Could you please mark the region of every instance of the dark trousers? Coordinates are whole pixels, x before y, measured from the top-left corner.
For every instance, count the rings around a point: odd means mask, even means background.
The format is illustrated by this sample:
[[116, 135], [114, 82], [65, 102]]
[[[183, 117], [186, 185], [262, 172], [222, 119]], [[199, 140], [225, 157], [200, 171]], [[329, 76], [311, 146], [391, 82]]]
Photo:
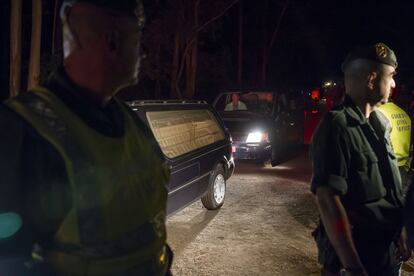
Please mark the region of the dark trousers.
[[[378, 276], [399, 276], [402, 263], [397, 260], [395, 243], [393, 241], [394, 235], [376, 230], [366, 231], [357, 231], [354, 227], [353, 232], [353, 237], [356, 248], [362, 263], [369, 275]], [[343, 267], [323, 228], [318, 227], [313, 234], [318, 245], [319, 261], [323, 268], [322, 275], [339, 275], [339, 271]]]
[[[374, 241], [368, 237], [366, 240], [354, 239], [357, 250], [362, 263], [369, 275], [378, 276], [399, 276], [402, 263], [397, 260], [395, 253], [395, 246], [394, 242], [385, 243], [379, 240]], [[332, 247], [330, 254], [332, 255], [329, 263], [322, 264], [323, 268], [334, 275], [338, 273], [342, 266], [333, 248]]]

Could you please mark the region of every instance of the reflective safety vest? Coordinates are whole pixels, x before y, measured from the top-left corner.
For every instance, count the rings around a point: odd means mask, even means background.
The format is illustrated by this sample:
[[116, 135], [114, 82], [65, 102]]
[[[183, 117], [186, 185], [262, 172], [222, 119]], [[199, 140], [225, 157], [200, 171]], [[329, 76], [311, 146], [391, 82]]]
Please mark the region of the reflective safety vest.
[[399, 167], [403, 167], [407, 172], [410, 167], [410, 153], [411, 131], [411, 120], [408, 114], [402, 109], [395, 104], [391, 102], [380, 106], [378, 109], [388, 120], [391, 127], [390, 138], [393, 149], [396, 155]]
[[134, 275], [165, 275], [169, 261], [166, 252], [166, 227], [165, 229], [168, 172], [160, 157], [156, 155], [152, 145], [123, 105], [116, 101], [124, 116], [125, 130], [122, 137], [109, 137], [101, 134], [87, 125], [54, 94], [43, 88], [36, 88], [33, 92], [23, 97], [6, 101], [6, 105], [22, 116], [33, 128], [57, 150], [64, 162], [71, 190], [72, 206], [55, 234], [51, 248], [45, 248], [45, 260], [61, 275], [111, 275], [124, 272], [130, 272]]

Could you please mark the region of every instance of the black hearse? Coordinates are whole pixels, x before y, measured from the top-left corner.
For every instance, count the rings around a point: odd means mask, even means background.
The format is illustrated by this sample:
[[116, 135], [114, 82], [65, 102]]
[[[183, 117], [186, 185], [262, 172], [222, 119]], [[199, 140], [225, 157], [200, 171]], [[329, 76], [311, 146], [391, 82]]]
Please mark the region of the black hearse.
[[181, 101], [169, 100], [167, 101], [134, 101], [129, 103], [132, 108], [149, 127], [157, 140], [171, 170], [171, 176], [168, 188], [169, 190], [167, 209], [169, 215], [183, 208], [196, 200], [201, 198], [203, 205], [208, 209], [212, 210], [220, 208], [224, 202], [226, 187], [226, 181], [232, 174], [234, 170], [234, 162], [232, 156], [231, 136], [224, 127], [223, 123], [215, 110], [209, 105], [202, 101]]
[[303, 107], [299, 96], [292, 97], [293, 93], [283, 93], [271, 91], [246, 91], [244, 92], [227, 92], [219, 94], [213, 102], [213, 106], [220, 114], [233, 139], [234, 152], [233, 154], [235, 159], [247, 159], [259, 161], [265, 164], [270, 161], [273, 166], [279, 163], [289, 154], [291, 150], [303, 144]]

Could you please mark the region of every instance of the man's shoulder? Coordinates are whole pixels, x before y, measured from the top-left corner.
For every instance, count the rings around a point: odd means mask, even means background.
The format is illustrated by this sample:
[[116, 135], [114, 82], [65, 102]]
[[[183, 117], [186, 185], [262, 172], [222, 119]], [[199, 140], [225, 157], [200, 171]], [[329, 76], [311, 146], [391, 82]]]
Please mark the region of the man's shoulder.
[[345, 128], [348, 127], [348, 124], [346, 112], [346, 108], [342, 106], [340, 106], [331, 110], [325, 115], [324, 120], [323, 120], [325, 124], [328, 124], [334, 126], [341, 127]]
[[[35, 94], [35, 93], [29, 91], [25, 91], [25, 92], [20, 93], [16, 96], [11, 98], [9, 98], [3, 101], [2, 104], [3, 106], [7, 106], [10, 102], [16, 101], [20, 102], [24, 104], [30, 103], [38, 100], [41, 99], [41, 98], [36, 95]], [[12, 111], [11, 108], [10, 111]]]
[[[36, 133], [33, 128], [31, 128], [29, 124], [16, 112], [10, 108], [9, 108], [4, 102], [0, 104], [0, 129], [4, 130], [0, 136], [1, 143], [8, 141], [7, 143], [14, 141], [19, 141], [23, 137], [29, 134], [29, 133], [34, 134]], [[12, 139], [9, 137], [15, 137]]]
[[9, 98], [0, 103], [0, 126], [4, 129], [9, 126], [8, 130], [15, 129], [26, 129], [31, 128], [25, 119], [17, 112], [11, 107], [10, 103], [17, 101], [23, 104], [28, 104], [26, 103], [34, 102], [37, 97], [31, 92], [23, 92], [12, 98]]
[[24, 120], [12, 109], [7, 105], [8, 102], [18, 100], [24, 98], [20, 95], [14, 98], [7, 99], [0, 104], [0, 122], [1, 124], [6, 123], [14, 123], [22, 121]]
[[341, 136], [346, 133], [350, 125], [347, 118], [346, 111], [342, 108], [338, 108], [327, 112], [319, 124], [313, 136], [312, 143], [320, 140], [327, 139], [327, 137], [332, 137]]

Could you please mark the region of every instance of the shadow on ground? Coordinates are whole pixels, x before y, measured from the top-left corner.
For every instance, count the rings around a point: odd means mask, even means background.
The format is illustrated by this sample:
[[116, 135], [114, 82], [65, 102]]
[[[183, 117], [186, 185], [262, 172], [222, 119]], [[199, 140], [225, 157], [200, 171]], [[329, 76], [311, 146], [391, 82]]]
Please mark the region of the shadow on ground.
[[271, 167], [270, 164], [265, 166], [261, 163], [256, 161], [250, 160], [235, 160], [236, 168], [236, 174], [242, 175], [259, 174], [265, 176], [274, 176], [282, 178], [286, 178], [295, 181], [308, 182], [310, 181], [309, 177], [311, 169], [311, 164], [307, 153], [309, 148], [305, 146], [299, 149], [292, 151], [285, 157], [281, 163], [274, 167]]
[[319, 218], [317, 206], [314, 197], [311, 193], [302, 194], [297, 196], [297, 200], [288, 205], [287, 204], [287, 209], [294, 219], [301, 224], [306, 227], [311, 229], [315, 228]]
[[167, 225], [169, 235], [174, 235], [174, 243], [172, 246], [174, 249], [174, 253], [178, 255], [192, 242], [196, 239], [196, 238], [209, 224], [219, 212], [220, 210], [211, 211], [204, 209], [195, 216], [193, 218], [189, 217], [189, 221], [186, 221], [186, 223], [182, 223], [181, 221], [176, 222], [172, 219]]

